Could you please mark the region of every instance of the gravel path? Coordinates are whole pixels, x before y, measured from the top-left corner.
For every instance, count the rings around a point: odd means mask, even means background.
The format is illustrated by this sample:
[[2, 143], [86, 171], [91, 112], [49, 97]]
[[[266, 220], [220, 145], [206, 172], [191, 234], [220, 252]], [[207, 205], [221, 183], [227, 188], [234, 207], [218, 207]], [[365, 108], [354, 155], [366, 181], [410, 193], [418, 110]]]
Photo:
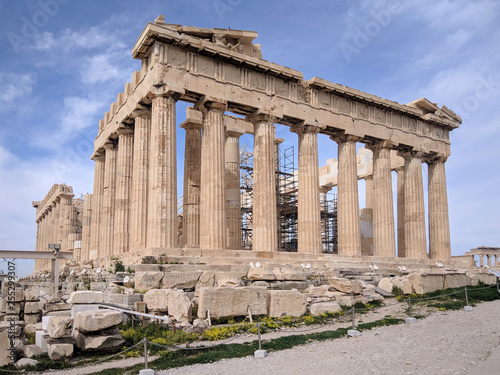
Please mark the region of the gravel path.
[[[437, 312], [415, 324], [404, 324], [379, 328], [363, 332], [361, 336], [353, 338], [344, 338], [326, 342], [320, 342], [272, 353], [266, 359], [255, 359], [251, 357], [227, 360], [205, 365], [196, 365], [157, 372], [162, 375], [185, 374], [193, 375], [222, 374], [240, 375], [247, 374], [274, 374], [278, 373], [290, 375], [344, 373], [352, 375], [379, 374], [417, 374], [422, 375], [451, 374], [456, 375], [475, 374], [474, 368], [490, 356], [500, 343], [500, 301], [478, 304], [472, 312], [458, 311]], [[370, 314], [370, 318], [363, 316], [362, 321], [369, 322], [375, 314]], [[377, 314], [388, 314], [381, 309]]]

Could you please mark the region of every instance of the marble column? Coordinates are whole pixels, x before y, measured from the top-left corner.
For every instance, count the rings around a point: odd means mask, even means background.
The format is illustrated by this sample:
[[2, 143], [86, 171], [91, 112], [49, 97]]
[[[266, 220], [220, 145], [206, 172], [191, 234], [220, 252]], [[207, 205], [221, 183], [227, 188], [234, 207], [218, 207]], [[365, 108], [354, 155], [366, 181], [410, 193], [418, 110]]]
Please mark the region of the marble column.
[[69, 237], [71, 230], [71, 221], [72, 211], [74, 208], [72, 202], [73, 194], [69, 195], [60, 195], [61, 203], [61, 221], [62, 225], [61, 232], [61, 251], [67, 251], [74, 248], [74, 244], [71, 244]]
[[423, 154], [420, 152], [407, 152], [399, 154], [405, 159], [405, 179], [404, 196], [405, 206], [404, 210], [405, 224], [405, 256], [408, 258], [421, 259], [426, 259], [427, 256], [424, 197], [422, 171], [422, 158]]
[[244, 133], [233, 131], [226, 131], [225, 154], [225, 163], [226, 169], [225, 174], [226, 192], [226, 247], [229, 249], [240, 249], [242, 240], [241, 235], [241, 208], [240, 185], [240, 166], [239, 143], [239, 137]]
[[200, 247], [203, 249], [224, 249], [226, 246], [226, 234], [225, 191], [226, 187], [225, 182], [225, 152], [224, 148], [225, 140], [225, 135], [224, 114], [227, 108], [227, 104], [215, 102], [206, 102], [203, 115], [203, 134], [202, 143], [200, 205]]
[[113, 254], [119, 254], [129, 252], [130, 230], [130, 222], [129, 218], [130, 212], [131, 186], [133, 154], [134, 130], [129, 128], [123, 128], [118, 130], [118, 145], [116, 171], [116, 190], [114, 220]]
[[483, 267], [484, 265], [484, 255], [482, 254], [481, 253], [479, 257], [480, 267]]
[[105, 153], [105, 170], [103, 186], [103, 192], [101, 218], [102, 237], [100, 239], [99, 258], [112, 255], [113, 246], [114, 224], [114, 218], [115, 196], [116, 169], [117, 149], [115, 141], [110, 141], [104, 145]]
[[[252, 213], [253, 217], [252, 233], [253, 239], [252, 250], [257, 251], [277, 251], [277, 223], [275, 158], [274, 129], [275, 118], [268, 115], [259, 114], [249, 117], [250, 121], [254, 124], [254, 152], [253, 175], [253, 209]], [[305, 215], [301, 216], [299, 207], [299, 251], [312, 252], [311, 250], [316, 250], [314, 242], [306, 237], [312, 234], [300, 230], [306, 228], [309, 224], [306, 220], [310, 219]], [[314, 150], [307, 150], [307, 145], [303, 151], [310, 154], [304, 154], [302, 158], [304, 163], [310, 162], [311, 173], [314, 174], [314, 154]], [[307, 176], [303, 176], [304, 178], [302, 182], [307, 184]], [[319, 214], [319, 189], [317, 195]], [[300, 226], [300, 216], [302, 219], [302, 229]], [[301, 243], [301, 232], [304, 241]], [[300, 183], [300, 171], [299, 169], [299, 185]], [[314, 195], [314, 190], [310, 192]]]
[[299, 164], [298, 173], [298, 194], [297, 198], [298, 202], [298, 252], [305, 253], [314, 253], [318, 254], [322, 253], [321, 223], [320, 210], [319, 173], [318, 150], [317, 134], [321, 129], [311, 125], [303, 124], [294, 126], [290, 130], [298, 134], [298, 147], [299, 151], [298, 160]]
[[445, 166], [446, 157], [437, 157], [428, 161], [428, 193], [429, 237], [429, 255], [431, 259], [440, 259], [445, 260], [451, 258], [450, 229], [449, 224], [447, 190]]
[[368, 209], [373, 209], [373, 175], [371, 176], [367, 176], [364, 178], [365, 182], [365, 191], [366, 189], [365, 196], [365, 208]]
[[102, 227], [101, 214], [103, 201], [104, 185], [104, 175], [105, 167], [104, 169], [105, 160], [103, 155], [96, 155], [94, 158], [95, 165], [93, 190], [92, 199], [92, 212], [91, 231], [90, 229], [91, 237], [89, 251], [89, 255], [91, 250], [97, 251], [102, 253], [102, 248], [100, 239], [102, 238]]
[[382, 141], [374, 143], [367, 147], [373, 152], [373, 190], [377, 197], [373, 203], [373, 235], [374, 255], [385, 257], [396, 257], [395, 237], [394, 214], [390, 154], [391, 146], [389, 142]]
[[81, 255], [80, 260], [84, 262], [88, 261], [90, 259], [89, 255], [91, 236], [92, 212], [92, 202], [93, 194], [86, 194], [84, 197], [84, 205], [82, 225], [82, 236]]
[[338, 233], [338, 254], [345, 255], [361, 255], [361, 242], [360, 225], [359, 208], [358, 187], [357, 168], [356, 145], [357, 137], [349, 135], [335, 136], [331, 138], [338, 143], [338, 162], [337, 195], [337, 213]]
[[131, 250], [136, 250], [146, 248], [147, 244], [148, 208], [149, 163], [151, 122], [151, 111], [147, 110], [134, 111], [132, 115], [135, 119], [134, 128], [133, 144], [132, 179], [131, 194], [129, 246]]
[[175, 107], [178, 94], [170, 94], [154, 96], [152, 103], [151, 136], [150, 141], [149, 189], [148, 206], [147, 247], [177, 248], [177, 178], [176, 155], [176, 116]]
[[189, 109], [187, 112], [187, 120], [180, 125], [186, 130], [185, 139], [184, 172], [183, 199], [183, 242], [188, 247], [199, 247], [200, 243], [200, 199], [201, 177], [201, 160], [202, 140], [201, 131], [203, 124], [203, 116], [201, 112]]
[[404, 171], [404, 166], [403, 166], [396, 169], [397, 175], [397, 247], [398, 257], [405, 257], [405, 218], [404, 211], [405, 213], [404, 185], [405, 178]]

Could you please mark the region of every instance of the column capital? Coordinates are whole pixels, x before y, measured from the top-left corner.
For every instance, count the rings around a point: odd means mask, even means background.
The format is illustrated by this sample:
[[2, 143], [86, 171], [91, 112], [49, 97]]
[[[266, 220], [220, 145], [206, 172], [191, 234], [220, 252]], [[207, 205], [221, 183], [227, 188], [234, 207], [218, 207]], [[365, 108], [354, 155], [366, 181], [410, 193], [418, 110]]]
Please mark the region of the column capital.
[[203, 111], [204, 110], [218, 111], [225, 112], [227, 109], [227, 102], [225, 101], [216, 101], [204, 100], [200, 103], [198, 103], [199, 107], [199, 109]]
[[108, 140], [106, 143], [104, 143], [103, 147], [106, 152], [109, 150], [115, 150], [116, 148], [116, 141], [112, 140]]
[[225, 133], [227, 137], [234, 138], [240, 139], [238, 138], [246, 133], [244, 133], [244, 132], [232, 129], [228, 130], [227, 127]]
[[137, 108], [131, 113], [130, 117], [134, 119], [135, 119], [138, 117], [151, 117], [151, 110], [146, 108]]
[[373, 175], [367, 175], [362, 178], [366, 181], [369, 180], [373, 180]]
[[152, 87], [152, 91], [148, 95], [153, 98], [156, 97], [170, 97], [177, 101], [181, 96], [184, 92], [184, 89], [170, 85], [156, 85]]
[[117, 131], [117, 133], [119, 137], [123, 135], [132, 135], [134, 134], [134, 130], [132, 128], [126, 127], [122, 127], [124, 128], [119, 128]]
[[301, 122], [301, 123], [294, 125], [290, 127], [290, 131], [297, 134], [307, 134], [305, 133], [312, 134], [318, 134], [322, 129], [322, 128], [315, 125], [308, 124], [304, 122]]
[[416, 150], [412, 150], [406, 151], [399, 150], [396, 154], [406, 160], [414, 158], [421, 159], [426, 155], [423, 151]]
[[269, 113], [261, 112], [257, 111], [247, 116], [248, 121], [252, 122], [255, 125], [256, 122], [260, 122], [264, 121], [271, 122], [274, 124], [278, 118]]
[[365, 148], [371, 150], [372, 152], [376, 150], [385, 149], [393, 149], [393, 148], [398, 145], [389, 140], [378, 140], [367, 143], [366, 142]]
[[331, 135], [330, 138], [332, 140], [339, 144], [341, 143], [352, 142], [358, 142], [356, 141], [360, 138], [358, 136], [347, 134], [334, 134], [336, 135]]
[[425, 157], [423, 161], [428, 164], [432, 164], [436, 162], [443, 162], [443, 163], [447, 161], [448, 156], [441, 154], [432, 154], [425, 156]]

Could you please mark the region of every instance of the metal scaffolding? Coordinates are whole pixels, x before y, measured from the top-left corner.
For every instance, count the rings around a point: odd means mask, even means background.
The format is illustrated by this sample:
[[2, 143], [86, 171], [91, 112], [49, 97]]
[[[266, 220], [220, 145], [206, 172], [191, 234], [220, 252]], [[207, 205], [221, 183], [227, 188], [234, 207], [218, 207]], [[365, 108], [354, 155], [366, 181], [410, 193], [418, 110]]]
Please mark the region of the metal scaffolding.
[[[298, 244], [298, 231], [297, 227], [298, 217], [297, 199], [298, 187], [297, 172], [295, 164], [294, 146], [283, 149], [276, 147], [276, 174], [277, 231], [278, 247], [279, 251], [297, 252]], [[253, 198], [253, 152], [245, 142], [240, 148], [240, 177], [242, 228], [241, 232], [242, 236], [241, 246], [246, 249], [252, 249], [252, 220]], [[322, 239], [322, 252], [327, 253], [337, 253], [337, 208], [335, 195], [330, 192], [321, 194], [321, 217]]]

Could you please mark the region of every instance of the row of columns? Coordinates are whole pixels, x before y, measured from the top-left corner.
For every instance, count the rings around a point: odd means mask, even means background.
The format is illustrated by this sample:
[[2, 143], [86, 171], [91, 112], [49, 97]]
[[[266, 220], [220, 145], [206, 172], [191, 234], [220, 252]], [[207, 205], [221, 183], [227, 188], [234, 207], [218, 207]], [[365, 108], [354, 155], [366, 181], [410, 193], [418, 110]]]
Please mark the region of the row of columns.
[[[65, 251], [72, 250], [74, 240], [78, 240], [79, 236], [75, 232], [76, 211], [73, 205], [73, 194], [63, 194], [58, 195], [38, 218], [36, 221], [37, 225], [36, 236], [36, 251], [49, 251], [48, 246], [49, 243], [56, 243], [61, 245], [61, 251]], [[46, 270], [50, 270], [51, 264], [51, 260], [41, 259], [35, 259], [35, 272]]]
[[[478, 255], [479, 259], [479, 263], [480, 267], [488, 266], [489, 267], [496, 267], [498, 263], [498, 255], [484, 254], [480, 254]], [[486, 265], [484, 262], [484, 256], [486, 255], [487, 260], [486, 261]]]
[[[99, 256], [106, 256], [146, 247], [174, 248], [178, 246], [177, 239], [176, 102], [179, 96], [175, 93], [159, 94], [153, 98], [151, 111], [138, 110], [132, 114], [135, 120], [134, 130], [124, 129], [118, 132], [118, 138], [105, 144], [103, 155], [95, 157], [95, 172], [91, 227], [92, 236], [89, 249], [99, 249]], [[202, 115], [194, 115], [181, 125], [186, 131], [186, 144], [185, 149], [183, 246], [207, 249], [239, 248], [241, 222], [239, 180], [239, 133], [226, 131], [224, 117], [227, 107], [225, 103], [207, 102], [198, 108]], [[277, 119], [270, 115], [260, 113], [248, 117], [254, 126], [253, 247], [257, 251], [277, 251], [277, 242], [274, 124]], [[318, 150], [317, 137], [320, 127], [299, 123], [290, 130], [298, 134], [299, 151], [298, 190], [298, 248], [300, 252], [321, 253], [321, 231]], [[399, 255], [414, 258], [427, 257], [422, 175], [422, 153], [408, 152], [401, 155], [406, 159], [401, 185], [398, 177], [398, 210], [404, 218], [404, 228], [398, 225]], [[338, 143], [338, 253], [345, 255], [361, 255], [361, 246], [356, 161], [356, 136], [343, 135], [331, 137]], [[392, 257], [396, 255], [390, 159], [391, 142], [379, 141], [368, 145], [374, 155], [373, 180], [367, 188], [373, 210], [374, 242], [374, 255]], [[429, 164], [429, 245], [431, 258], [445, 259], [450, 256], [450, 247], [444, 159], [436, 158], [431, 160], [425, 159]]]
[[[445, 164], [446, 157], [429, 157], [420, 152], [399, 152], [405, 161], [404, 167], [396, 170], [398, 176], [397, 185], [397, 209], [398, 257], [422, 259], [427, 258], [427, 244], [425, 222], [425, 212], [422, 170], [422, 162], [428, 163], [429, 169], [428, 198], [429, 214], [429, 257], [433, 259], [449, 259], [451, 255]], [[366, 178], [366, 207], [373, 210], [373, 256], [396, 257], [395, 229], [390, 152], [393, 146], [387, 141], [372, 142], [367, 146], [373, 153], [373, 175]], [[356, 137], [350, 136], [331, 137], [338, 143], [338, 152], [339, 164], [337, 195], [338, 213], [338, 246], [340, 255], [360, 255], [360, 246], [358, 240], [360, 236], [357, 215], [359, 211], [358, 202], [356, 163]]]

